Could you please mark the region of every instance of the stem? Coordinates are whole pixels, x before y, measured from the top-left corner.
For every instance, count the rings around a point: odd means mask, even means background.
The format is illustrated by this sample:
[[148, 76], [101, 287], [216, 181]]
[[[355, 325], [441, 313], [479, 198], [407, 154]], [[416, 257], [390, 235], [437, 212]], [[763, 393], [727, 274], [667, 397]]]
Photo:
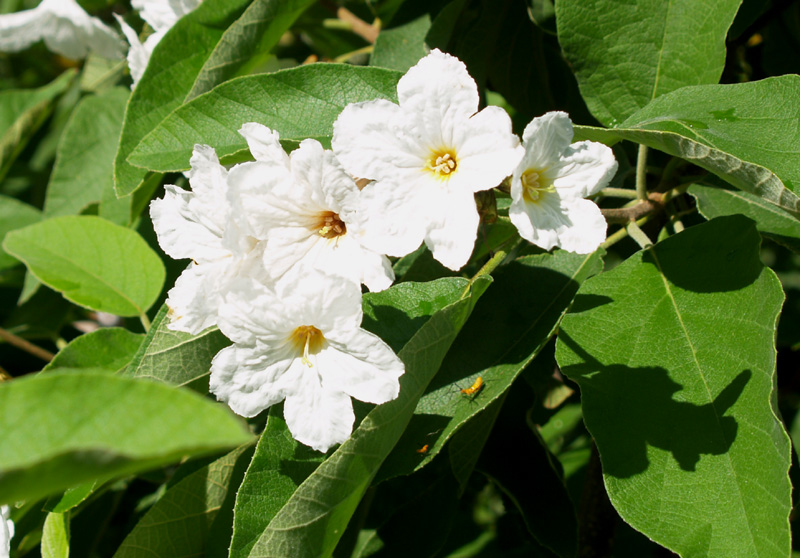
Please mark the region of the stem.
[[379, 27], [376, 25], [371, 25], [366, 22], [345, 8], [343, 7], [339, 7], [336, 12], [338, 19], [348, 24], [350, 29], [354, 34], [358, 35], [368, 42], [374, 44], [379, 33]]
[[[626, 227], [622, 227], [614, 233], [608, 237], [607, 237], [606, 241], [601, 244], [601, 247], [606, 250], [618, 242], [630, 235]], [[648, 215], [636, 221], [635, 224], [640, 227], [642, 226], [650, 220], [651, 216]]]
[[143, 312], [139, 317], [145, 332], [149, 332], [151, 325], [151, 323], [149, 319], [146, 314], [146, 313]]
[[2, 328], [0, 328], [0, 339], [1, 339], [22, 350], [47, 362], [49, 362], [54, 358], [54, 354]]
[[355, 56], [362, 54], [367, 54], [372, 53], [374, 49], [374, 45], [371, 44], [361, 48], [341, 55], [335, 58], [333, 62], [342, 63], [348, 61]]
[[648, 148], [646, 145], [640, 144], [638, 153], [636, 173], [636, 187], [637, 197], [641, 200], [648, 200], [647, 189], [646, 164], [647, 158]]
[[602, 196], [607, 197], [615, 197], [629, 199], [638, 199], [639, 195], [637, 191], [629, 189], [623, 188], [614, 188], [610, 187], [604, 189], [599, 192]]
[[635, 221], [631, 221], [626, 227], [627, 232], [630, 237], [638, 243], [641, 248], [645, 249], [653, 245], [652, 241], [642, 230]]
[[486, 262], [482, 268], [471, 278], [468, 286], [465, 290], [465, 294], [468, 292], [474, 282], [480, 277], [491, 274], [502, 262], [507, 257], [507, 252], [499, 249], [492, 258]]

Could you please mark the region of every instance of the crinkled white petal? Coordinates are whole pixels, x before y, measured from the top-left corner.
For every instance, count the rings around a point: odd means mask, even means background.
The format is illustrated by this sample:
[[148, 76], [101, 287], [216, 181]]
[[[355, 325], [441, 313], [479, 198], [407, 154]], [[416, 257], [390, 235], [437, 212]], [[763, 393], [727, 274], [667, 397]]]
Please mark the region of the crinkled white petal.
[[212, 219], [202, 214], [198, 215], [190, 203], [194, 199], [195, 194], [172, 185], [165, 185], [165, 197], [151, 201], [150, 214], [161, 248], [171, 257], [177, 259], [192, 258], [199, 262], [213, 261], [229, 255], [229, 251], [223, 246], [221, 227], [217, 223], [223, 219], [215, 215]]
[[222, 301], [222, 292], [229, 281], [228, 270], [228, 259], [200, 265], [192, 264], [183, 272], [169, 292], [166, 302], [169, 309], [169, 329], [196, 334], [217, 323], [219, 308]]
[[203, 0], [132, 0], [131, 4], [133, 8], [140, 11], [140, 17], [148, 23], [151, 27], [157, 31], [162, 31], [170, 28], [183, 16], [194, 10]]
[[271, 229], [276, 225], [285, 226], [308, 224], [307, 215], [315, 211], [317, 207], [303, 203], [302, 196], [299, 203], [288, 194], [291, 190], [291, 174], [288, 168], [263, 161], [240, 164], [232, 168], [228, 175], [228, 201], [234, 211], [246, 219], [254, 236], [262, 240], [267, 238]]
[[294, 438], [318, 451], [325, 452], [334, 445], [342, 443], [347, 440], [351, 433], [355, 419], [350, 396], [339, 390], [327, 387], [320, 381], [316, 366], [308, 368], [298, 360], [294, 364], [302, 373], [298, 374], [299, 379], [292, 392], [287, 394], [284, 406], [284, 415], [288, 427]]
[[436, 206], [436, 211], [431, 220], [431, 225], [425, 238], [425, 243], [431, 251], [434, 258], [452, 270], [458, 270], [467, 262], [473, 250], [480, 220], [472, 192], [457, 191], [450, 193], [441, 192], [438, 199], [432, 197], [431, 203]]
[[0, 558], [8, 558], [10, 551], [10, 542], [14, 535], [15, 530], [13, 521], [9, 519], [10, 511], [9, 506], [0, 506]]
[[252, 417], [269, 407], [283, 400], [289, 387], [287, 381], [292, 378], [286, 373], [295, 360], [293, 352], [287, 348], [272, 348], [268, 351], [259, 345], [251, 346], [233, 345], [222, 350], [212, 359], [209, 391], [216, 395], [217, 399], [228, 404], [233, 411], [242, 416]]
[[332, 331], [345, 332], [358, 329], [362, 321], [361, 288], [354, 283], [339, 276], [306, 270], [301, 273], [297, 271], [290, 272], [275, 284], [275, 293], [283, 306], [286, 317], [297, 325], [314, 325], [325, 335]]
[[123, 45], [117, 33], [98, 19], [90, 16], [73, 0], [43, 0], [37, 7], [31, 10], [0, 16], [0, 51], [16, 51], [21, 50], [40, 40], [44, 41], [49, 50], [75, 60], [85, 58], [90, 50], [110, 59], [122, 57]]
[[392, 256], [403, 256], [416, 250], [424, 240], [429, 224], [427, 216], [430, 210], [429, 201], [424, 194], [424, 187], [431, 182], [425, 177], [419, 177], [419, 184], [387, 181], [369, 183], [361, 192], [359, 214], [359, 240], [361, 244], [375, 252]]
[[579, 253], [592, 253], [605, 239], [607, 224], [598, 207], [591, 201], [578, 198], [562, 198], [558, 192], [547, 192], [542, 194], [538, 201], [534, 203], [526, 201], [521, 195], [521, 187], [516, 191], [512, 183], [512, 204], [509, 209], [509, 217], [518, 230], [521, 237], [546, 250], [558, 246], [566, 250]]
[[[479, 100], [477, 84], [469, 74], [465, 65], [458, 58], [434, 49], [414, 66], [399, 80], [397, 89], [399, 105], [409, 114], [414, 115], [421, 121], [429, 123], [428, 131], [432, 139], [441, 139], [448, 143], [453, 140], [453, 126], [458, 126], [458, 122], [477, 112]], [[434, 136], [440, 133], [440, 138]]]
[[510, 117], [502, 108], [491, 106], [484, 109], [470, 118], [458, 129], [454, 142], [458, 160], [458, 167], [448, 180], [448, 188], [455, 190], [468, 189], [474, 192], [490, 189], [499, 185], [506, 177], [511, 175], [523, 157], [524, 151], [516, 135], [512, 133]]
[[154, 33], [147, 37], [144, 43], [140, 42], [138, 34], [118, 15], [114, 14], [130, 46], [128, 51], [127, 58], [129, 69], [132, 79], [131, 90], [135, 88], [145, 71], [153, 50], [165, 33], [164, 31]]
[[573, 130], [572, 123], [567, 113], [559, 111], [552, 111], [534, 119], [528, 124], [523, 132], [523, 144], [525, 148], [525, 154], [520, 164], [521, 168], [528, 169], [532, 168], [539, 169], [549, 168], [558, 161], [563, 153], [568, 149], [573, 137]]
[[335, 336], [336, 332], [331, 333], [326, 347], [317, 355], [317, 361], [324, 386], [340, 390], [361, 401], [379, 404], [395, 399], [400, 391], [399, 378], [405, 371], [404, 364], [384, 341], [375, 335], [364, 330], [359, 329], [351, 331], [347, 336]]
[[223, 302], [219, 308], [218, 324], [221, 331], [234, 342], [253, 346], [257, 340], [270, 347], [279, 347], [285, 344], [295, 327], [305, 324], [297, 323], [293, 316], [291, 307], [286, 306], [293, 303], [292, 299], [285, 300], [278, 296], [273, 289], [252, 277], [240, 276], [230, 282], [223, 296]]
[[250, 152], [257, 161], [268, 163], [272, 163], [279, 166], [288, 167], [289, 163], [289, 157], [280, 145], [278, 132], [274, 131], [260, 123], [250, 122], [242, 125], [238, 133], [247, 141]]
[[569, 146], [556, 164], [547, 169], [547, 175], [553, 178], [553, 185], [561, 191], [563, 196], [568, 196], [582, 198], [593, 195], [606, 187], [617, 171], [618, 164], [611, 149], [605, 145], [597, 142], [583, 141]]

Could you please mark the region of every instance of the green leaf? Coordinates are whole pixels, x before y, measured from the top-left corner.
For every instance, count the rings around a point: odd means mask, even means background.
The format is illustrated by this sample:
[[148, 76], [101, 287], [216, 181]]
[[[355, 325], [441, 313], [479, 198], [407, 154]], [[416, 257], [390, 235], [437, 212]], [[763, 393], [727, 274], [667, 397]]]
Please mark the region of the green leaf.
[[315, 451], [294, 440], [283, 418], [283, 405], [279, 404], [270, 408], [266, 427], [260, 438], [252, 460], [237, 495], [234, 513], [234, 529], [229, 554], [230, 558], [243, 558], [249, 556], [253, 546], [275, 516], [289, 499], [298, 487], [319, 465], [324, 459], [325, 455]]
[[247, 443], [252, 439], [245, 425], [225, 407], [207, 400], [191, 392], [157, 383], [86, 371], [65, 373], [56, 372], [4, 382], [0, 386], [0, 447], [0, 503], [40, 498], [92, 480], [103, 481], [169, 464], [187, 455], [208, 454]]
[[605, 484], [612, 502], [625, 521], [655, 541], [684, 556], [728, 557], [733, 556], [786, 557], [791, 552], [788, 517], [791, 507], [789, 477], [790, 445], [775, 408], [775, 326], [784, 296], [776, 276], [759, 261], [759, 236], [751, 220], [739, 216], [718, 218], [689, 229], [635, 255], [611, 271], [584, 283], [569, 314], [562, 322], [556, 354], [561, 370], [580, 385], [585, 423], [595, 440], [602, 460]]
[[401, 73], [382, 69], [335, 64], [312, 64], [284, 70], [271, 74], [249, 76], [232, 80], [180, 107], [148, 134], [130, 155], [129, 160], [132, 164], [156, 171], [163, 172], [189, 169], [189, 161], [194, 144], [199, 143], [213, 146], [221, 158], [247, 150], [247, 144], [238, 131], [244, 122], [259, 122], [279, 132], [282, 140], [297, 141], [310, 137], [329, 144], [333, 123], [347, 104], [375, 99], [396, 100], [396, 85]]
[[188, 101], [236, 75], [245, 75], [255, 69], [252, 64], [258, 64], [259, 58], [253, 54], [269, 52], [279, 41], [281, 37], [304, 11], [313, 4], [315, 0], [254, 0], [237, 20], [227, 29], [196, 78], [193, 87], [184, 100]]
[[198, 8], [179, 20], [156, 46], [143, 76], [132, 94], [126, 112], [120, 141], [114, 165], [115, 186], [118, 197], [127, 196], [139, 188], [146, 175], [144, 171], [129, 164], [127, 159], [134, 147], [170, 113], [189, 99], [211, 88], [237, 72], [257, 50], [269, 51], [277, 42], [283, 33], [308, 4], [308, 0], [205, 0]]
[[69, 558], [69, 540], [70, 536], [69, 513], [48, 513], [44, 522], [41, 545], [41, 552], [42, 558]]
[[[4, 239], [8, 232], [18, 229], [37, 222], [42, 219], [41, 212], [36, 208], [10, 197], [0, 195], [0, 239]], [[18, 260], [0, 248], [0, 270], [11, 268], [18, 264]]]
[[65, 298], [79, 305], [121, 316], [137, 316], [143, 314], [153, 303], [160, 294], [165, 275], [164, 267], [159, 257], [136, 232], [93, 216], [67, 216], [50, 219], [9, 233], [2, 246], [5, 250], [25, 263], [29, 269], [40, 281], [63, 294]]
[[689, 161], [713, 173], [741, 190], [754, 194], [800, 217], [800, 147], [795, 139], [800, 110], [800, 76], [792, 75], [739, 84], [688, 87], [660, 97], [622, 123], [619, 128], [613, 130], [576, 126], [576, 137], [610, 143], [623, 139], [641, 143]]
[[659, 96], [685, 86], [717, 83], [722, 73], [726, 57], [725, 37], [742, 0], [633, 0], [623, 3], [612, 0], [559, 0], [556, 4], [559, 41], [577, 77], [582, 94], [592, 114], [606, 126], [615, 126]]
[[98, 484], [96, 481], [90, 481], [67, 489], [64, 493], [59, 495], [50, 497], [44, 505], [43, 509], [50, 512], [57, 513], [63, 513], [75, 507], [84, 501], [93, 493]]
[[142, 343], [144, 335], [133, 333], [124, 328], [103, 328], [80, 336], [71, 341], [67, 346], [60, 350], [55, 357], [43, 370], [50, 370], [58, 368], [83, 369], [99, 368], [114, 371], [124, 368], [131, 360]]
[[136, 525], [115, 553], [113, 558], [169, 558], [210, 555], [209, 549], [213, 543], [211, 536], [215, 527], [215, 520], [223, 515], [220, 511], [235, 492], [241, 481], [247, 463], [252, 453], [252, 446], [246, 446], [237, 449], [186, 477], [170, 488]]
[[[406, 372], [401, 378], [400, 394], [397, 399], [374, 408], [364, 419], [351, 437], [343, 444], [308, 477], [277, 514], [252, 548], [249, 556], [284, 556], [294, 558], [330, 556], [377, 469], [401, 435], [412, 415], [415, 404], [436, 372], [452, 342], [467, 319], [476, 301], [489, 285], [488, 277], [481, 277], [469, 284], [461, 297], [432, 316], [417, 332], [399, 353], [406, 366]], [[397, 319], [402, 319], [402, 313], [398, 313]]]
[[85, 97], [76, 107], [69, 120], [59, 142], [56, 160], [45, 197], [44, 212], [45, 217], [78, 214], [91, 204], [99, 204], [99, 215], [119, 225], [128, 225], [131, 221], [131, 199], [117, 200], [113, 188], [113, 161], [121, 129], [123, 115], [130, 92], [127, 88], [116, 87], [99, 94]]
[[375, 41], [374, 49], [370, 59], [370, 66], [380, 67], [405, 72], [413, 66], [428, 53], [425, 42], [425, 38], [431, 26], [431, 20], [429, 14], [425, 14], [416, 19], [396, 28], [382, 30]]
[[800, 221], [789, 213], [772, 204], [766, 202], [757, 196], [745, 192], [729, 190], [705, 185], [695, 184], [690, 187], [688, 191], [697, 201], [697, 205], [701, 214], [708, 219], [724, 216], [739, 214], [744, 215], [754, 220], [759, 231], [764, 235], [800, 254]]
[[210, 374], [211, 359], [223, 348], [229, 345], [230, 341], [214, 326], [194, 336], [188, 333], [170, 330], [167, 326], [169, 322], [168, 309], [164, 304], [155, 318], [147, 335], [122, 375], [130, 377], [150, 378], [178, 386], [184, 386], [206, 377]]
[[0, 92], [0, 181], [4, 177], [10, 166], [25, 146], [30, 138], [43, 123], [52, 111], [55, 101], [71, 84], [75, 75], [75, 71], [67, 71], [46, 86], [33, 90], [11, 90]]
[[[554, 254], [526, 256], [495, 272], [495, 283], [477, 306], [472, 317], [458, 337], [435, 379], [417, 405], [414, 416], [402, 438], [379, 472], [378, 480], [404, 475], [422, 467], [435, 457], [450, 437], [473, 416], [483, 410], [506, 391], [517, 376], [531, 361], [552, 335], [582, 281], [603, 269], [600, 254], [582, 255], [559, 251]], [[485, 385], [473, 396], [465, 396], [459, 391], [472, 385], [479, 376]], [[422, 456], [415, 451], [427, 443], [429, 451]]]

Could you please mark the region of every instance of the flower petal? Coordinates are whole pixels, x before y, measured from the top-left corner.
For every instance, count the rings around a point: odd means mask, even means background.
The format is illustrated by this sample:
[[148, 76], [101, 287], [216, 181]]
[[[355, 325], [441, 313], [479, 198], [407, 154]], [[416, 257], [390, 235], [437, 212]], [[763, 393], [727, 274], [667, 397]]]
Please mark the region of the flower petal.
[[441, 192], [437, 199], [431, 199], [431, 204], [438, 211], [432, 216], [430, 227], [425, 237], [425, 243], [431, 251], [434, 258], [452, 270], [458, 270], [467, 262], [472, 253], [477, 235], [477, 231], [480, 219], [477, 210], [472, 192], [456, 191], [451, 193]]
[[195, 9], [203, 0], [132, 0], [131, 4], [133, 8], [140, 11], [140, 17], [150, 25], [155, 31], [163, 31], [170, 28], [183, 16]]
[[528, 169], [545, 169], [550, 167], [558, 161], [561, 155], [569, 146], [573, 137], [573, 129], [571, 120], [566, 113], [559, 111], [553, 111], [533, 119], [526, 127], [523, 133], [523, 142], [526, 152], [520, 165], [520, 174]]
[[218, 324], [221, 331], [230, 339], [239, 344], [254, 345], [257, 341], [267, 346], [280, 347], [285, 344], [295, 327], [303, 324], [293, 323], [291, 313], [292, 300], [285, 300], [272, 289], [251, 277], [241, 275], [231, 279], [219, 308]]
[[379, 404], [395, 399], [400, 391], [399, 378], [405, 371], [404, 364], [384, 341], [377, 336], [358, 328], [346, 336], [329, 339], [329, 345], [317, 355], [317, 364], [320, 369], [323, 385], [332, 389], [340, 390], [361, 401]]
[[166, 304], [169, 309], [170, 322], [167, 327], [172, 330], [188, 332], [194, 335], [212, 326], [217, 324], [219, 308], [222, 301], [222, 289], [227, 282], [226, 273], [226, 260], [221, 262], [199, 265], [191, 264], [179, 277], [173, 287], [168, 293]]
[[574, 225], [559, 231], [559, 246], [565, 250], [581, 254], [588, 254], [594, 252], [606, 238], [607, 224], [598, 206], [591, 201], [582, 199], [566, 200], [564, 204], [567, 217]]
[[299, 376], [299, 381], [291, 392], [287, 394], [284, 406], [284, 415], [288, 427], [294, 438], [318, 451], [325, 452], [332, 446], [346, 441], [351, 434], [355, 418], [350, 397], [346, 394], [335, 389], [325, 387], [320, 381], [315, 368], [308, 368], [297, 360], [294, 365], [307, 368]]
[[233, 411], [242, 416], [251, 417], [284, 399], [286, 390], [287, 372], [294, 361], [292, 355], [285, 351], [265, 351], [261, 346], [246, 346], [234, 345], [221, 350], [212, 361], [209, 391], [216, 395], [217, 399], [228, 404]]
[[41, 10], [31, 9], [9, 14], [0, 15], [0, 51], [7, 52], [16, 52], [22, 50], [39, 41], [51, 25], [48, 14]]
[[242, 125], [238, 133], [243, 136], [247, 142], [251, 153], [256, 160], [261, 162], [270, 163], [288, 168], [289, 162], [288, 156], [280, 144], [278, 132], [274, 131], [260, 123], [250, 122]]
[[36, 9], [49, 12], [48, 28], [42, 31], [41, 36], [49, 49], [68, 58], [77, 60], [86, 57], [89, 50], [107, 58], [121, 58], [124, 51], [123, 45], [117, 33], [97, 18], [89, 16], [75, 0], [43, 0]]
[[605, 145], [597, 142], [583, 141], [571, 145], [564, 153], [559, 162], [548, 169], [547, 175], [554, 178], [553, 185], [567, 195], [582, 198], [590, 196], [606, 187], [617, 171], [618, 165], [611, 149]]
[[127, 58], [129, 69], [132, 79], [131, 89], [134, 89], [143, 75], [148, 63], [153, 50], [165, 33], [164, 31], [154, 33], [147, 37], [144, 44], [140, 42], [138, 34], [117, 14], [113, 14], [117, 20], [130, 46], [128, 51]]

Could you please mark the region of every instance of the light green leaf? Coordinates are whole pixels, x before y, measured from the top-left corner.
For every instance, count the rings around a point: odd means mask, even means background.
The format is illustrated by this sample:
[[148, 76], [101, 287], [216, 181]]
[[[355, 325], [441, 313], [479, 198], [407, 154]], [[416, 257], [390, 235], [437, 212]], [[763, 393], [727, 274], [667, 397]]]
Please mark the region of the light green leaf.
[[784, 557], [790, 554], [789, 514], [791, 506], [789, 477], [790, 445], [775, 408], [775, 326], [784, 296], [776, 276], [759, 261], [759, 236], [751, 220], [739, 216], [718, 218], [689, 229], [635, 255], [611, 271], [585, 282], [570, 312], [561, 323], [556, 355], [561, 370], [580, 385], [585, 423], [594, 438], [600, 454], [606, 487], [612, 502], [625, 521], [655, 541], [684, 556], [729, 557], [733, 556]]
[[120, 370], [130, 362], [144, 339], [144, 335], [134, 333], [122, 328], [103, 328], [80, 336], [71, 341], [67, 346], [60, 350], [55, 357], [43, 370], [50, 370], [59, 368], [82, 369], [100, 368], [112, 371]]
[[[467, 319], [475, 303], [489, 284], [489, 278], [481, 277], [467, 287], [462, 297], [430, 317], [399, 353], [406, 366], [406, 373], [401, 378], [400, 394], [397, 399], [377, 407], [367, 415], [349, 439], [343, 444], [308, 477], [277, 514], [252, 548], [249, 557], [264, 556], [295, 558], [330, 556], [375, 473], [402, 433], [411, 418], [415, 404], [435, 374], [452, 342]], [[402, 319], [402, 313], [396, 313], [396, 319]]]
[[[429, 463], [459, 428], [503, 394], [517, 376], [532, 360], [550, 338], [583, 280], [603, 269], [600, 254], [582, 255], [559, 251], [554, 254], [526, 256], [494, 272], [495, 283], [477, 306], [472, 317], [458, 337], [435, 379], [417, 405], [414, 418], [376, 477], [380, 480], [407, 474]], [[483, 387], [472, 396], [464, 396], [459, 389], [471, 387], [478, 377], [483, 379]], [[430, 450], [423, 456], [415, 451], [426, 443]]]
[[270, 408], [266, 427], [260, 438], [254, 455], [237, 495], [234, 513], [234, 529], [229, 554], [230, 558], [250, 557], [250, 551], [270, 522], [306, 478], [313, 473], [324, 459], [324, 455], [294, 440], [283, 418], [283, 404], [278, 404]]
[[425, 38], [431, 26], [431, 19], [427, 13], [418, 18], [395, 28], [382, 30], [375, 41], [374, 49], [370, 59], [370, 66], [380, 67], [405, 72], [415, 64], [428, 53], [425, 42]]
[[85, 97], [77, 106], [72, 114], [60, 139], [55, 163], [46, 194], [44, 206], [44, 217], [77, 214], [91, 204], [99, 204], [99, 215], [117, 224], [125, 226], [131, 222], [131, 199], [117, 200], [113, 188], [113, 161], [121, 129], [123, 115], [130, 92], [127, 88], [116, 87], [99, 94]]
[[708, 219], [724, 216], [739, 214], [744, 215], [754, 220], [759, 231], [769, 238], [789, 248], [795, 252], [800, 253], [800, 221], [790, 214], [754, 195], [746, 192], [736, 191], [698, 184], [693, 184], [688, 191], [697, 201], [697, 205], [701, 214]]
[[[42, 218], [40, 210], [34, 207], [10, 197], [0, 195], [0, 239], [4, 239], [8, 232], [15, 230], [40, 221]], [[11, 268], [18, 264], [19, 260], [10, 255], [0, 248], [0, 270]]]
[[213, 146], [221, 158], [247, 150], [247, 144], [238, 132], [244, 122], [259, 122], [279, 132], [282, 140], [299, 141], [311, 136], [329, 145], [333, 123], [345, 106], [350, 103], [375, 99], [396, 100], [396, 85], [401, 73], [382, 69], [335, 64], [312, 64], [284, 70], [271, 74], [248, 76], [230, 81], [180, 107], [146, 136], [129, 157], [130, 163], [155, 171], [162, 172], [188, 169], [193, 145], [199, 143]]
[[232, 497], [240, 483], [246, 466], [252, 453], [252, 446], [239, 448], [206, 466], [196, 471], [169, 488], [166, 492], [136, 525], [115, 553], [113, 558], [172, 558], [211, 555], [209, 549], [212, 543], [211, 535], [215, 529], [215, 520], [223, 515], [220, 511]]
[[136, 232], [93, 216], [66, 216], [51, 219], [9, 233], [2, 246], [5, 250], [24, 262], [37, 279], [63, 294], [65, 298], [79, 305], [121, 316], [137, 316], [143, 314], [153, 303], [160, 294], [165, 275], [164, 267], [159, 257]]
[[55, 513], [64, 513], [80, 504], [93, 493], [98, 484], [95, 480], [89, 482], [80, 484], [68, 489], [62, 494], [48, 498], [43, 507], [44, 510]]
[[52, 111], [55, 101], [71, 84], [75, 75], [75, 71], [67, 71], [47, 85], [35, 90], [11, 90], [0, 92], [0, 180], [4, 177], [10, 166], [27, 143], [30, 138], [43, 123]]
[[69, 542], [70, 536], [69, 513], [48, 513], [45, 520], [43, 528], [41, 544], [41, 552], [42, 558], [69, 558]]
[[188, 333], [171, 330], [167, 327], [169, 323], [168, 308], [164, 305], [155, 318], [147, 335], [122, 375], [132, 377], [151, 378], [175, 385], [184, 386], [206, 377], [210, 374], [211, 361], [217, 352], [231, 343], [216, 327], [208, 329], [194, 336]]
[[660, 97], [613, 130], [576, 126], [576, 137], [610, 143], [623, 139], [641, 143], [689, 161], [713, 173], [741, 190], [754, 194], [796, 215], [800, 215], [800, 146], [797, 141], [797, 129], [800, 118], [800, 76], [792, 75], [739, 84], [688, 87]]
[[555, 3], [559, 41], [577, 77], [582, 95], [593, 115], [606, 126], [615, 126], [659, 96], [685, 86], [717, 83], [722, 74], [726, 55], [725, 40], [727, 32], [742, 0], [633, 0], [623, 3], [613, 0], [560, 0]]
[[306, 0], [205, 0], [197, 9], [180, 19], [156, 46], [145, 72], [133, 93], [127, 108], [119, 146], [114, 165], [115, 187], [118, 196], [127, 196], [139, 188], [147, 173], [129, 164], [127, 159], [134, 147], [170, 113], [189, 99], [210, 89], [221, 81], [235, 74], [257, 51], [270, 51], [283, 33], [310, 2]]
[[0, 503], [40, 498], [92, 480], [103, 481], [169, 464], [187, 455], [207, 454], [249, 443], [252, 438], [244, 424], [225, 407], [188, 391], [167, 386], [160, 383], [120, 377], [97, 372], [72, 371], [67, 373], [56, 372], [0, 383], [0, 473]]

